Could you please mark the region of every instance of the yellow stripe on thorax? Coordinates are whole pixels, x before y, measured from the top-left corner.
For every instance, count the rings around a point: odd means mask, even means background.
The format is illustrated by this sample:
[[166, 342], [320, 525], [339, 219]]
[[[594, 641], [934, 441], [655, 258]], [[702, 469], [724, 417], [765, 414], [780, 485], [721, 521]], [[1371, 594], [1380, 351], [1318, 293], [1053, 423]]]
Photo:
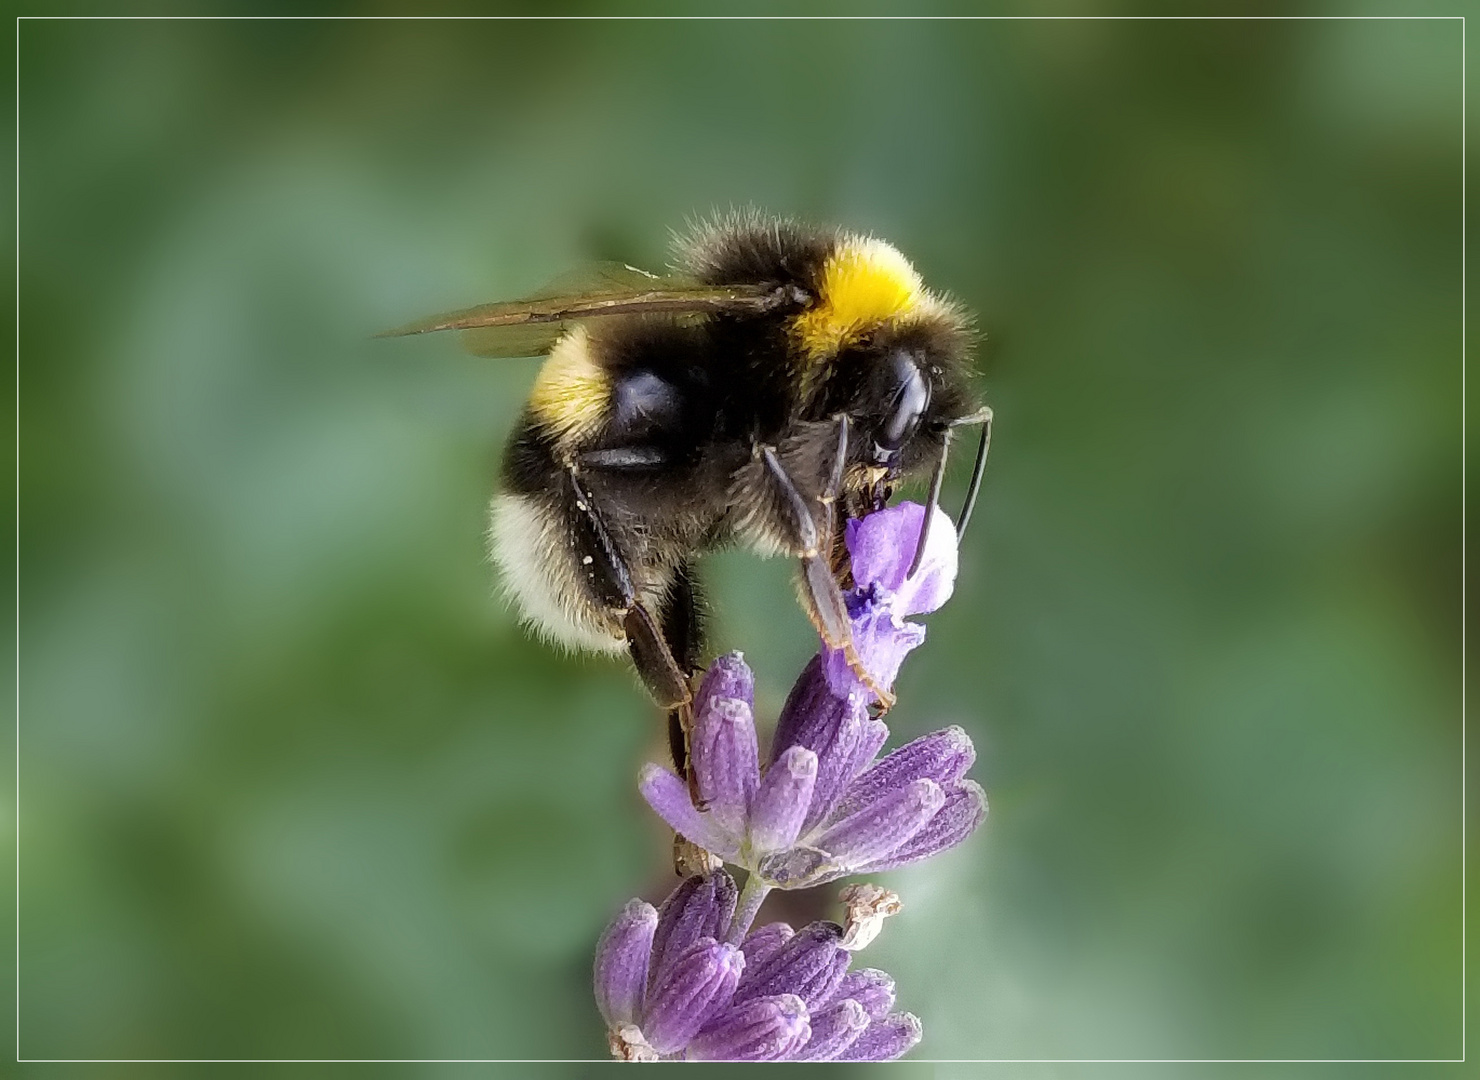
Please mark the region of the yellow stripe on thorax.
[[557, 441], [567, 443], [594, 431], [607, 416], [612, 381], [606, 371], [593, 361], [589, 349], [589, 339], [585, 326], [577, 325], [559, 339], [540, 370], [530, 394], [529, 408], [537, 422], [556, 436]]
[[927, 297], [919, 276], [905, 257], [887, 243], [873, 238], [846, 238], [826, 261], [821, 272], [815, 304], [793, 320], [793, 331], [804, 353], [813, 360], [829, 357], [854, 338], [878, 326], [914, 312]]

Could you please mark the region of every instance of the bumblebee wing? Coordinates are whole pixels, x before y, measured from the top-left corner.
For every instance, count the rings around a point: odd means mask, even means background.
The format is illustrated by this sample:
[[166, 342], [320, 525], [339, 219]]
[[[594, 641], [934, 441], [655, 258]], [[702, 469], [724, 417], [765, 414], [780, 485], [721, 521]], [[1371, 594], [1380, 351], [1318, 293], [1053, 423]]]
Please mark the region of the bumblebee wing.
[[377, 336], [399, 336], [453, 329], [463, 331], [463, 346], [476, 355], [503, 357], [538, 355], [547, 351], [574, 322], [614, 315], [653, 313], [698, 314], [765, 312], [780, 302], [776, 288], [764, 285], [707, 285], [676, 276], [660, 277], [623, 264], [601, 264], [558, 279], [536, 293], [521, 300], [480, 305], [425, 318]]
[[526, 301], [627, 291], [637, 291], [657, 286], [664, 282], [676, 285], [684, 283], [685, 279], [674, 276], [661, 276], [622, 262], [598, 261], [580, 266], [557, 276], [532, 293], [519, 299]]
[[[678, 278], [666, 279], [625, 263], [613, 262], [596, 262], [561, 274], [536, 291], [512, 304], [527, 303], [543, 300], [568, 300], [649, 290], [666, 280], [672, 285], [682, 284]], [[520, 325], [494, 325], [465, 328], [460, 331], [460, 342], [464, 350], [473, 355], [494, 358], [537, 356], [549, 352], [556, 342], [577, 321], [573, 318], [544, 322], [531, 322]]]

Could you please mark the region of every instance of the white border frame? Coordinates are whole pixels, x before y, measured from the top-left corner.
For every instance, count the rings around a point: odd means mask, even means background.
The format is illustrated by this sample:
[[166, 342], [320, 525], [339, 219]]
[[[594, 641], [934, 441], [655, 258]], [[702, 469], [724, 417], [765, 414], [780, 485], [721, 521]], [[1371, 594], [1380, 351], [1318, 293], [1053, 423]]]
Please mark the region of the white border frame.
[[21, 1058], [20, 1053], [20, 530], [20, 29], [22, 21], [728, 21], [1427, 21], [1459, 21], [1461, 29], [1461, 711], [1461, 1054], [1459, 1058], [1339, 1059], [1292, 1058], [1056, 1059], [907, 1059], [898, 1064], [1410, 1064], [1450, 1064], [1467, 1062], [1467, 633], [1466, 509], [1467, 389], [1467, 159], [1466, 146], [1467, 66], [1466, 17], [1461, 15], [1363, 15], [1223, 16], [1045, 15], [993, 16], [921, 15], [828, 16], [804, 15], [464, 16], [460, 15], [274, 16], [230, 15], [72, 16], [15, 16], [15, 606], [15, 946], [15, 1030], [17, 1063], [417, 1063], [440, 1064], [533, 1063], [560, 1064], [598, 1062], [603, 1059], [507, 1059], [203, 1058]]

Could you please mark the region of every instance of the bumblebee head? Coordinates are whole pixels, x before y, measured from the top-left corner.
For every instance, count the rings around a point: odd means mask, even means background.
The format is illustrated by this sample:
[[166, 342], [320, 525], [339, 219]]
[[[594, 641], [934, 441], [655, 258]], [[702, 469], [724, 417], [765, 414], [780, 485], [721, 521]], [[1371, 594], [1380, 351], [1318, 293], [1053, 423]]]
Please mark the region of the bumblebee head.
[[814, 302], [793, 319], [792, 333], [806, 362], [805, 380], [816, 414], [846, 411], [858, 427], [860, 463], [896, 476], [938, 457], [950, 426], [975, 411], [969, 384], [971, 335], [968, 318], [958, 306], [926, 289], [912, 265], [891, 245], [872, 238], [842, 237], [819, 268], [813, 290]]
[[967, 337], [958, 321], [916, 318], [905, 323], [882, 326], [839, 353], [836, 369], [837, 408], [847, 412], [858, 428], [858, 459], [893, 476], [913, 472], [940, 457], [950, 428], [978, 410], [971, 391]]

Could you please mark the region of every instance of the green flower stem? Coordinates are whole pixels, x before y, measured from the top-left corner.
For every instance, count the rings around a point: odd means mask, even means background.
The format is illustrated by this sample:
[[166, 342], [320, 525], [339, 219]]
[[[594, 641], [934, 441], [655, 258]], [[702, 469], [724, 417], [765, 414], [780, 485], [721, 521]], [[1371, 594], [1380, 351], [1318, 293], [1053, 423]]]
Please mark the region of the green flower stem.
[[727, 938], [728, 944], [739, 945], [749, 931], [764, 900], [773, 887], [761, 879], [756, 873], [752, 872], [749, 876], [739, 898]]

